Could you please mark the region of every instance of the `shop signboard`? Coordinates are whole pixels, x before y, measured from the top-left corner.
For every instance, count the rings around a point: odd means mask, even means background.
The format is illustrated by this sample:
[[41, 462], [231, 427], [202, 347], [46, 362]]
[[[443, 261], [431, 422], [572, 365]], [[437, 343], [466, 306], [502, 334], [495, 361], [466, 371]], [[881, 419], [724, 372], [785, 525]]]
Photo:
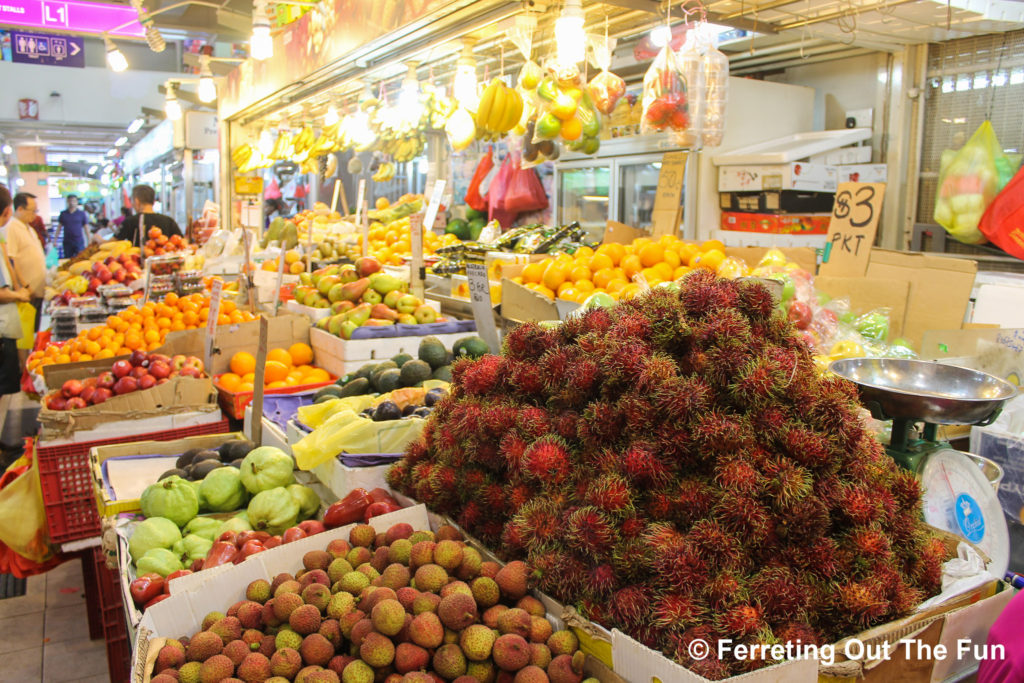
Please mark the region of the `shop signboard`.
[[66, 35], [41, 34], [11, 31], [11, 53], [13, 62], [18, 63], [85, 68], [85, 60], [83, 39]]
[[146, 33], [138, 20], [138, 13], [131, 5], [96, 2], [81, 0], [3, 0], [0, 4], [0, 25], [89, 34], [108, 34], [112, 36], [143, 38]]
[[228, 118], [249, 106], [367, 44], [396, 30], [426, 17], [453, 4], [450, 0], [325, 0], [273, 36], [274, 57], [263, 61], [247, 60], [228, 76], [226, 87], [220, 92], [219, 113], [224, 118]]

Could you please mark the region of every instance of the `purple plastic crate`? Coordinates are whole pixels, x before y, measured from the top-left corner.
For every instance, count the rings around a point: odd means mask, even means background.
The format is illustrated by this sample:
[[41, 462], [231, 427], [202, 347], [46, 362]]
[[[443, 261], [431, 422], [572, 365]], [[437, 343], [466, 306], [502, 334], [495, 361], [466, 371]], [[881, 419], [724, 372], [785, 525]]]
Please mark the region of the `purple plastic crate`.
[[264, 395], [263, 415], [283, 430], [287, 430], [288, 421], [295, 419], [299, 408], [313, 403], [313, 398], [318, 390], [295, 394], [284, 394], [276, 395], [268, 394]]

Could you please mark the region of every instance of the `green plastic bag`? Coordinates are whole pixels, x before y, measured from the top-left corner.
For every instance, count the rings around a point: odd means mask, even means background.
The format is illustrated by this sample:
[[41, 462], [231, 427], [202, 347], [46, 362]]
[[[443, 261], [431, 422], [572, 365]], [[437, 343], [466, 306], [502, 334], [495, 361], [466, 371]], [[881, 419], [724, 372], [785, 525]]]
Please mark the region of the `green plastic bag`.
[[990, 122], [986, 120], [974, 133], [964, 146], [958, 150], [945, 150], [941, 157], [938, 190], [933, 218], [955, 239], [963, 243], [974, 244], [982, 243], [987, 240], [978, 227], [985, 210], [1002, 188], [1013, 176], [1018, 161], [1004, 154]]

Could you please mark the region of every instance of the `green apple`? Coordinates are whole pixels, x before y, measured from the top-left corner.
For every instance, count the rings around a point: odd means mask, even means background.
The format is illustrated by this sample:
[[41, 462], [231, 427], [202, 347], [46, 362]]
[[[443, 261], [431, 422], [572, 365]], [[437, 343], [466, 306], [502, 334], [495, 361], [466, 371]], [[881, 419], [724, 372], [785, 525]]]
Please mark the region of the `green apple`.
[[419, 324], [427, 324], [435, 322], [437, 318], [437, 313], [435, 309], [426, 304], [422, 304], [416, 308], [413, 314], [414, 317]]
[[416, 308], [420, 306], [423, 302], [417, 297], [410, 294], [405, 294], [396, 302], [395, 309], [402, 313], [412, 314]]
[[398, 301], [405, 295], [399, 290], [393, 290], [385, 295], [382, 302], [389, 307], [397, 310]]
[[372, 289], [368, 289], [362, 294], [361, 300], [366, 303], [373, 305], [377, 304], [382, 303], [383, 299], [382, 295], [376, 291]]

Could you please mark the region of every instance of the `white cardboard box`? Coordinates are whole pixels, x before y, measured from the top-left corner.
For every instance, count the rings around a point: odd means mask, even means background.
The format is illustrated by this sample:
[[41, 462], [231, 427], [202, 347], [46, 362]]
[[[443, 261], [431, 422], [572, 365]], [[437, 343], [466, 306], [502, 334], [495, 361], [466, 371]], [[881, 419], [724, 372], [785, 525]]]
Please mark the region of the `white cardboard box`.
[[[339, 377], [356, 370], [363, 365], [370, 362], [387, 360], [400, 353], [407, 353], [417, 358], [419, 346], [424, 336], [387, 337], [371, 339], [345, 340], [322, 330], [314, 328], [310, 330], [310, 338], [318, 366]], [[435, 335], [448, 349], [459, 339], [478, 334], [474, 331]]]
[[[270, 446], [275, 447], [291, 455], [291, 448], [285, 432], [275, 423], [263, 415], [262, 422], [262, 437], [260, 446]], [[252, 407], [251, 404], [246, 407], [243, 425], [243, 431], [248, 437], [252, 432]]]
[[224, 418], [217, 404], [212, 404], [216, 409], [209, 412], [189, 412], [134, 420], [111, 422], [105, 423], [92, 430], [74, 431], [70, 438], [41, 441], [36, 445], [45, 447], [102, 440], [127, 436], [140, 436], [218, 422]]
[[884, 183], [887, 182], [887, 164], [848, 164], [836, 166], [838, 174], [838, 182]]
[[760, 166], [719, 166], [718, 192], [777, 190], [792, 190], [818, 192], [835, 192], [838, 184], [838, 174], [835, 166], [802, 162]]
[[380, 487], [387, 488], [385, 477], [391, 465], [385, 465], [355, 468], [345, 466], [334, 457], [325, 463], [315, 467], [312, 471], [319, 481], [340, 499], [356, 488], [363, 488], [369, 490]]

